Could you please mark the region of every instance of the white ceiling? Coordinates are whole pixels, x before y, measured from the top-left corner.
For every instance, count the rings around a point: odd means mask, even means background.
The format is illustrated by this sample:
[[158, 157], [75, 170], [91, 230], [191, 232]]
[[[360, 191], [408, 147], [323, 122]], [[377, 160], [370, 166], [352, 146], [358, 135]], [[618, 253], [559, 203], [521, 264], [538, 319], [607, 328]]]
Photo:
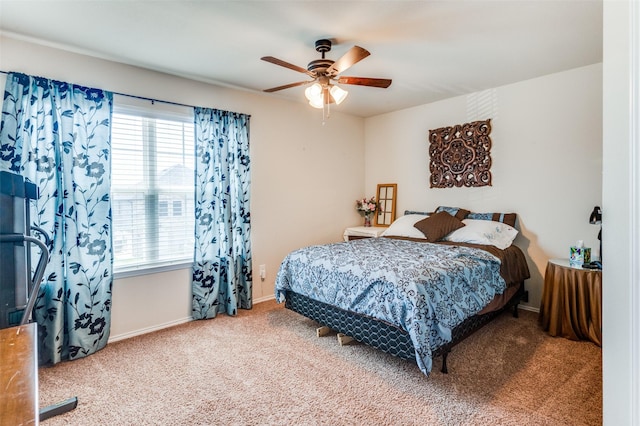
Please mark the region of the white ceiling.
[[[338, 109], [351, 114], [366, 117], [503, 85], [602, 61], [602, 0], [402, 1], [264, 1], [74, 0], [0, 0], [0, 31], [5, 35], [198, 80], [259, 92], [265, 89], [307, 79], [306, 75], [262, 61], [261, 56], [273, 56], [304, 68], [312, 60], [320, 57], [313, 47], [316, 39], [327, 38], [334, 40], [334, 49], [325, 56], [336, 60], [355, 44], [365, 48], [372, 54], [346, 71], [342, 75], [393, 79], [389, 89], [354, 86], [342, 86], [351, 93]], [[263, 95], [304, 102], [303, 86]]]

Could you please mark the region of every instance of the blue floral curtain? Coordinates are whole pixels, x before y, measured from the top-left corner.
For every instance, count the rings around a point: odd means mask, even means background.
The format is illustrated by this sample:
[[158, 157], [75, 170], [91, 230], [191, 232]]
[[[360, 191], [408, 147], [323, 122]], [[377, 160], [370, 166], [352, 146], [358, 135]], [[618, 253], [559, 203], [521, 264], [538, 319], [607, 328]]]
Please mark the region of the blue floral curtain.
[[39, 346], [40, 362], [47, 364], [83, 357], [104, 347], [109, 337], [112, 277], [110, 182], [110, 127], [112, 107], [112, 94], [103, 91], [11, 72], [7, 77], [0, 128], [0, 169], [21, 175], [38, 186], [41, 195], [31, 208], [32, 224], [44, 229], [51, 238], [50, 250], [51, 255], [33, 314], [39, 326]]
[[213, 318], [220, 312], [235, 316], [238, 308], [248, 309], [252, 308], [252, 265], [250, 235], [250, 217], [249, 116], [241, 114], [196, 107], [195, 113], [196, 166], [195, 211], [195, 249], [192, 286], [193, 318], [198, 319]]

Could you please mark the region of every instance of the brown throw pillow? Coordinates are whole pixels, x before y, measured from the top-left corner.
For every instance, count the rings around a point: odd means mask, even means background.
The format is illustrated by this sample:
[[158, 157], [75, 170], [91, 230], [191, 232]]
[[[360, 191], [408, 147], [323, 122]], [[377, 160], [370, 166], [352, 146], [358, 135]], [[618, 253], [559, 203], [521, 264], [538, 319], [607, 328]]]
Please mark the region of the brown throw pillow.
[[470, 212], [470, 211], [465, 209], [459, 208], [458, 211], [455, 216], [457, 219], [461, 220], [465, 219]]
[[414, 224], [414, 227], [421, 231], [429, 242], [434, 242], [438, 241], [451, 232], [465, 226], [463, 222], [445, 211], [442, 211], [421, 220]]

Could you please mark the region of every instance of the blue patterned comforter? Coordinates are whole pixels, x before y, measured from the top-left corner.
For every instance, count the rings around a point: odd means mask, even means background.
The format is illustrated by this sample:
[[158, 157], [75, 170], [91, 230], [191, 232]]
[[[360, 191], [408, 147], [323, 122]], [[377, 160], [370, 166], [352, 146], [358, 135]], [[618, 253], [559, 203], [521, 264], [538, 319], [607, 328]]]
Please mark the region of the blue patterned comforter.
[[283, 260], [274, 284], [277, 302], [284, 302], [286, 290], [290, 290], [318, 301], [393, 324], [407, 331], [416, 350], [416, 360], [419, 368], [428, 375], [432, 367], [432, 351], [451, 340], [452, 329], [481, 310], [496, 295], [504, 292], [506, 284], [500, 273], [500, 260], [492, 254], [479, 249], [387, 238], [370, 238], [332, 244], [312, 246], [293, 251]]

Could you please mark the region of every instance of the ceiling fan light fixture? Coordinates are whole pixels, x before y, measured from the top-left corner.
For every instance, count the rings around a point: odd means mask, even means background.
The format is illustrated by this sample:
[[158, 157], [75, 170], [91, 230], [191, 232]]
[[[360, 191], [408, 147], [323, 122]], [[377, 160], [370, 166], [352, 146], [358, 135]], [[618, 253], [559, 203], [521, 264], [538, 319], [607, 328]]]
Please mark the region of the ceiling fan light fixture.
[[305, 89], [305, 95], [308, 100], [311, 101], [318, 99], [322, 100], [322, 96], [323, 90], [322, 86], [318, 83], [317, 82]]
[[330, 91], [330, 93], [334, 100], [337, 105], [341, 104], [347, 96], [349, 92], [341, 88], [336, 85], [332, 85]]
[[320, 96], [309, 101], [309, 105], [313, 107], [313, 108], [322, 109], [324, 106], [323, 98], [324, 97]]
[[305, 95], [309, 102], [311, 106], [318, 109], [323, 108], [324, 104], [324, 90], [321, 84], [316, 82], [305, 90]]

